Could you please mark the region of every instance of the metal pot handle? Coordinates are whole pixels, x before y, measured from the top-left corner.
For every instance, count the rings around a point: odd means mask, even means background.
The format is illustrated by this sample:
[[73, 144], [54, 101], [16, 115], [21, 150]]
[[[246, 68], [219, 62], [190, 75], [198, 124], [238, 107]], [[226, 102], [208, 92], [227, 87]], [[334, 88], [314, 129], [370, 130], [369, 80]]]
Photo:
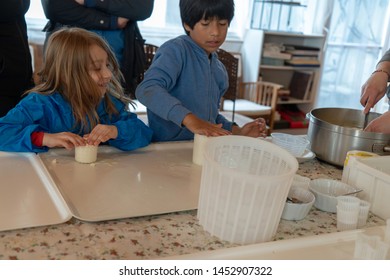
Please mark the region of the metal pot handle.
[[372, 146], [372, 152], [377, 153], [390, 152], [390, 146], [386, 144], [384, 144], [374, 143]]

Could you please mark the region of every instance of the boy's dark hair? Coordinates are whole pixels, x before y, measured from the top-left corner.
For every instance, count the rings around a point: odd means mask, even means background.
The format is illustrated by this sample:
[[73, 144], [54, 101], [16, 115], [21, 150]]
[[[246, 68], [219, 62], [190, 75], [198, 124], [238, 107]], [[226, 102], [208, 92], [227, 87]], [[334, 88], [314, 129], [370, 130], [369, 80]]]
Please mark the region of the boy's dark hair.
[[[192, 30], [196, 23], [203, 19], [207, 20], [215, 17], [221, 20], [228, 20], [229, 25], [234, 15], [234, 0], [180, 0], [180, 5], [179, 3], [182, 25], [187, 24]], [[185, 30], [186, 34], [189, 35], [189, 32]]]

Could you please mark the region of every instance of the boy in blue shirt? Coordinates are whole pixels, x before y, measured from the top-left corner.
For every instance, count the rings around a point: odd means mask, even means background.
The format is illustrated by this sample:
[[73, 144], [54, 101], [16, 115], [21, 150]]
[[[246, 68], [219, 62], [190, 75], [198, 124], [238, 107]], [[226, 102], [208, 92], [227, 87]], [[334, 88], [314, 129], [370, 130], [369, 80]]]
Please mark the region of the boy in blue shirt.
[[136, 98], [147, 107], [149, 125], [154, 132], [153, 141], [166, 141], [189, 140], [193, 139], [195, 133], [208, 136], [215, 136], [237, 134], [257, 137], [265, 135], [265, 119], [258, 119], [245, 125], [241, 128], [224, 118], [219, 112], [220, 99], [228, 88], [228, 77], [225, 67], [219, 60], [215, 51], [222, 45], [226, 37], [229, 25], [234, 15], [234, 0], [180, 0], [180, 10], [182, 23], [186, 33], [163, 44], [157, 51], [152, 64], [146, 73], [143, 81], [136, 90]]

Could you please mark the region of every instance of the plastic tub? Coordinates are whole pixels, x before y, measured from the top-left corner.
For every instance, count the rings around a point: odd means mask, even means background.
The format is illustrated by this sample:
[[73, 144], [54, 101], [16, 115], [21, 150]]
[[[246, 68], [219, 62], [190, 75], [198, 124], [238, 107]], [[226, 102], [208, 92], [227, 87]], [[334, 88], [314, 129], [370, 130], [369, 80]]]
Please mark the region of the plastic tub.
[[369, 157], [365, 158], [355, 157], [350, 157], [348, 164], [348, 170], [343, 170], [343, 180], [347, 183], [355, 186], [364, 190], [357, 195], [360, 198], [371, 203], [371, 212], [383, 219], [389, 219], [390, 217], [390, 156], [380, 156], [376, 157]]
[[298, 162], [289, 152], [271, 143], [253, 138], [241, 136], [223, 136], [210, 139], [204, 155], [198, 211], [199, 222], [207, 232], [229, 242], [241, 244], [248, 244], [269, 241], [275, 235], [293, 178], [298, 168]]

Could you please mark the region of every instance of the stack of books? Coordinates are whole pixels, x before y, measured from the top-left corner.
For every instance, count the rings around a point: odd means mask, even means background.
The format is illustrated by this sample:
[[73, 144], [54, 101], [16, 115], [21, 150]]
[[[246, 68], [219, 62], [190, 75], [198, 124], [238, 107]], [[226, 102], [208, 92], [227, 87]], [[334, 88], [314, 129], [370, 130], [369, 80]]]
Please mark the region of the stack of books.
[[265, 43], [262, 55], [262, 64], [267, 65], [281, 66], [285, 65], [285, 61], [291, 59], [292, 55], [288, 53], [284, 52], [285, 48], [283, 44], [271, 43]]
[[285, 45], [285, 53], [291, 55], [291, 58], [285, 61], [285, 64], [288, 65], [306, 67], [318, 67], [320, 66], [319, 55], [320, 49], [316, 47], [301, 46], [295, 45]]

